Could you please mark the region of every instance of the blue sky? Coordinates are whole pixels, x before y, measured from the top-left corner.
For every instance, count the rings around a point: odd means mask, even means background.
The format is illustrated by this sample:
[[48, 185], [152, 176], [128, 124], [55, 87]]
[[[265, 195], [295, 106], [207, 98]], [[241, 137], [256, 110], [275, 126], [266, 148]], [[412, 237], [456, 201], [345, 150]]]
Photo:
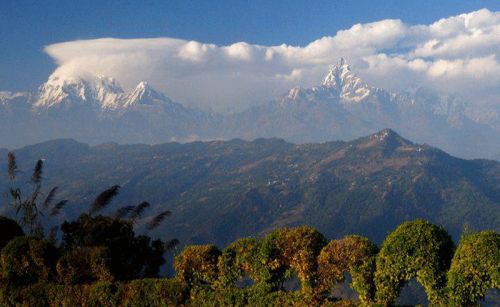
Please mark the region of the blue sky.
[[50, 0], [44, 1], [0, 0], [0, 90], [20, 90], [33, 89], [46, 80], [56, 66], [51, 58], [43, 52], [44, 46], [59, 42], [106, 37], [125, 38], [140, 38], [169, 37], [223, 45], [244, 41], [251, 44], [268, 45], [279, 45], [283, 43], [302, 46], [324, 36], [333, 36], [338, 30], [350, 28], [353, 24], [395, 18], [409, 24], [428, 24], [439, 19], [484, 8], [494, 11], [500, 10], [500, 1], [460, 1], [456, 0], [432, 1], [371, 0], [365, 1], [232, 1], [228, 0], [206, 1], [61, 1]]

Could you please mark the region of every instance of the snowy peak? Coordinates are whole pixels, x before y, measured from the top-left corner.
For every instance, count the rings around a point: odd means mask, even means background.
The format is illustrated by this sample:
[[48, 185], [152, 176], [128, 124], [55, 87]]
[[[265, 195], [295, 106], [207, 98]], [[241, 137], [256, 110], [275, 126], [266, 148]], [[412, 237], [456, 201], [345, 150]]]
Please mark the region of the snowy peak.
[[347, 101], [352, 101], [357, 102], [362, 100], [369, 96], [375, 89], [367, 84], [366, 82], [353, 73], [350, 67], [342, 57], [337, 64], [330, 67], [329, 71], [323, 81], [322, 86], [328, 88], [337, 90], [341, 98]]
[[66, 107], [72, 105], [83, 105], [88, 104], [95, 107], [104, 108], [116, 108], [119, 97], [123, 94], [123, 90], [115, 79], [108, 77], [97, 77], [89, 79], [75, 78], [61, 78], [57, 76], [51, 76], [48, 81], [39, 88], [38, 99], [34, 106], [38, 108], [46, 108], [62, 106]]
[[35, 108], [42, 109], [60, 108], [64, 109], [68, 109], [74, 106], [81, 106], [90, 107], [97, 111], [118, 110], [141, 105], [157, 105], [166, 106], [173, 103], [168, 97], [152, 88], [147, 82], [141, 81], [131, 92], [125, 92], [120, 85], [114, 78], [102, 76], [96, 76], [85, 78], [61, 78], [57, 76], [51, 76], [48, 81], [39, 88], [38, 97], [34, 105]]
[[154, 104], [159, 101], [168, 102], [172, 102], [166, 96], [152, 88], [147, 82], [141, 81], [134, 90], [124, 96], [123, 103], [124, 106], [127, 107], [135, 105], [150, 105]]
[[326, 75], [322, 84], [323, 86], [330, 87], [341, 88], [344, 82], [345, 78], [352, 74], [350, 66], [345, 62], [344, 58], [340, 58], [337, 65], [332, 65], [330, 66], [328, 74]]

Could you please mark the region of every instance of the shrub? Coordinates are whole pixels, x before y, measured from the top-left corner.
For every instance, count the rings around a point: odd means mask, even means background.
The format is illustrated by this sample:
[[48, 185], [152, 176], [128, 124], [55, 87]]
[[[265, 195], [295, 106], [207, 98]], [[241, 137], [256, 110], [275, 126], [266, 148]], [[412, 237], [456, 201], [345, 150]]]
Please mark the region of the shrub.
[[180, 254], [175, 257], [174, 265], [177, 280], [182, 284], [187, 286], [190, 288], [196, 286], [211, 285], [215, 282], [218, 276], [218, 270], [217, 266], [219, 257], [222, 253], [213, 245], [201, 245], [197, 246], [187, 246]]
[[16, 237], [25, 235], [21, 227], [13, 220], [6, 217], [0, 216], [0, 251], [2, 250], [4, 246], [6, 246], [9, 241]]
[[492, 231], [484, 231], [482, 232], [466, 235], [461, 238], [459, 245], [451, 263], [451, 267], [448, 273], [448, 277], [449, 299], [453, 306], [465, 306], [476, 305], [483, 298], [486, 291], [491, 288], [500, 289], [500, 234]]
[[187, 290], [184, 286], [180, 284], [174, 279], [142, 279], [140, 280], [135, 280], [120, 286], [119, 301], [118, 305], [125, 306], [178, 306], [183, 304], [187, 298]]
[[265, 263], [265, 259], [261, 257], [260, 249], [261, 243], [257, 240], [253, 238], [242, 238], [232, 243], [224, 249], [218, 261], [219, 277], [218, 281], [220, 289], [221, 288], [235, 287], [236, 282], [243, 277], [247, 276], [253, 280], [256, 285], [266, 281], [268, 278], [268, 273], [263, 263]]
[[55, 275], [55, 267], [58, 257], [58, 251], [52, 244], [47, 241], [32, 237], [19, 237], [10, 241], [4, 248], [1, 253], [2, 275], [3, 280], [9, 286], [20, 286], [42, 282], [47, 282], [53, 280]]
[[137, 278], [152, 277], [157, 277], [160, 266], [166, 262], [163, 256], [165, 248], [164, 244], [159, 240], [152, 241], [148, 236], [136, 236], [131, 222], [121, 220], [103, 216], [92, 217], [86, 214], [82, 214], [77, 221], [63, 223], [61, 228], [63, 232], [63, 247], [66, 251], [82, 247], [104, 247], [108, 249], [109, 255], [110, 270], [115, 280], [129, 280]]
[[402, 224], [386, 238], [377, 257], [375, 280], [377, 290], [376, 297], [379, 302], [385, 304], [390, 304], [397, 298], [401, 289], [410, 279], [415, 278], [424, 288], [429, 300], [433, 304], [438, 304], [445, 301], [445, 296], [446, 273], [449, 268], [454, 249], [454, 245], [450, 236], [444, 229], [422, 220], [411, 221]]
[[58, 281], [64, 284], [77, 284], [90, 283], [98, 281], [112, 281], [113, 277], [110, 270], [110, 263], [109, 250], [104, 247], [78, 247], [68, 252], [62, 257], [59, 260], [56, 266], [58, 277]]
[[317, 278], [316, 274], [317, 270], [317, 257], [322, 249], [326, 244], [326, 240], [323, 235], [314, 229], [307, 226], [292, 228], [283, 228], [275, 231], [266, 236], [263, 241], [261, 251], [262, 255], [267, 261], [266, 265], [271, 273], [270, 282], [275, 286], [279, 286], [288, 277], [292, 276], [295, 271], [301, 284], [301, 289], [305, 292], [309, 292], [315, 285]]
[[359, 294], [359, 298], [362, 303], [366, 304], [373, 300], [374, 290], [373, 278], [375, 269], [375, 260], [377, 252], [377, 247], [366, 238], [355, 235], [351, 235], [339, 240], [331, 240], [323, 249], [318, 257], [318, 267], [319, 283], [317, 291], [322, 294], [328, 293], [336, 284], [344, 281], [344, 274], [348, 272], [351, 273], [352, 279], [351, 287]]

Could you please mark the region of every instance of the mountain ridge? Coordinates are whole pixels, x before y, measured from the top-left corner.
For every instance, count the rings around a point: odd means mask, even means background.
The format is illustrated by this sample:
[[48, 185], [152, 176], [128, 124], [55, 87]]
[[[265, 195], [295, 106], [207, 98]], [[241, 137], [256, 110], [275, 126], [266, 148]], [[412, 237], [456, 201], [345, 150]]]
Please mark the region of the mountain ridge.
[[[237, 237], [260, 235], [278, 227], [307, 224], [317, 228], [329, 237], [335, 238], [350, 233], [358, 233], [378, 242], [395, 226], [405, 220], [423, 218], [447, 228], [456, 239], [466, 223], [474, 230], [500, 228], [500, 163], [488, 160], [462, 160], [431, 146], [411, 142], [389, 128], [351, 141], [335, 141], [323, 143], [294, 144], [278, 139], [241, 140], [180, 143], [122, 145], [110, 144], [92, 146], [69, 140], [60, 140], [26, 147], [15, 151], [21, 169], [30, 169], [37, 159], [44, 158], [46, 186], [60, 186], [60, 197], [71, 200], [62, 218], [71, 218], [86, 208], [99, 191], [115, 184], [122, 185], [121, 193], [109, 209], [110, 214], [116, 207], [135, 204], [147, 199], [152, 205], [151, 215], [166, 209], [174, 212], [169, 220], [157, 233], [169, 233], [187, 243], [204, 243], [213, 242], [223, 246]], [[6, 178], [0, 178], [0, 187], [7, 188]], [[0, 171], [5, 172], [5, 165], [0, 165]]]

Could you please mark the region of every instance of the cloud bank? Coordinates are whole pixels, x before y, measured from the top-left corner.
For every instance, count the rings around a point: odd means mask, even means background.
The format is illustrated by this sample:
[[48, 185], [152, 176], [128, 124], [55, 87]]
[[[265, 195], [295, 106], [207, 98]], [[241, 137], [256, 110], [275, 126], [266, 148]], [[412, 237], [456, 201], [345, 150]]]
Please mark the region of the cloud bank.
[[58, 66], [53, 75], [64, 78], [102, 75], [115, 77], [125, 88], [130, 88], [142, 80], [147, 81], [174, 99], [186, 104], [219, 111], [234, 111], [265, 102], [295, 86], [305, 87], [319, 84], [326, 73], [329, 65], [344, 57], [360, 75], [373, 85], [400, 92], [422, 86], [460, 95], [471, 102], [500, 103], [500, 13], [483, 9], [478, 11], [442, 19], [428, 25], [409, 25], [400, 20], [383, 20], [371, 23], [357, 24], [332, 36], [323, 37], [304, 46], [292, 46], [284, 44], [277, 46], [263, 46], [240, 42], [226, 46], [169, 38], [137, 39], [121, 39], [107, 38], [64, 42], [46, 46], [45, 51], [54, 59]]

